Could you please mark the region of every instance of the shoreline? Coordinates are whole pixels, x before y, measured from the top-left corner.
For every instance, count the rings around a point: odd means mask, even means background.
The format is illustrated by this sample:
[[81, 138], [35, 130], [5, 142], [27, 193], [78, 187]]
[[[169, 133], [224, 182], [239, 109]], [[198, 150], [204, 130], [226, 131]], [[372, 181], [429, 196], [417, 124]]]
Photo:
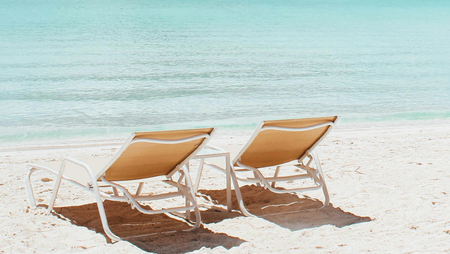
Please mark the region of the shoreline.
[[[91, 137], [74, 137], [36, 140], [22, 141], [11, 141], [0, 144], [0, 153], [18, 151], [41, 150], [90, 147], [103, 146], [120, 146], [131, 133], [122, 133], [118, 135], [106, 135], [102, 137], [95, 138]], [[338, 132], [360, 132], [371, 131], [375, 132], [396, 131], [401, 131], [406, 129], [415, 130], [435, 129], [446, 128], [450, 129], [450, 119], [443, 119], [439, 120], [411, 121], [381, 122], [348, 123], [342, 124], [339, 121], [331, 133]], [[216, 135], [212, 138], [210, 142], [214, 142], [215, 138], [225, 136], [246, 136], [250, 137], [256, 127], [250, 128], [247, 127], [239, 129], [218, 127], [220, 128], [216, 128]]]

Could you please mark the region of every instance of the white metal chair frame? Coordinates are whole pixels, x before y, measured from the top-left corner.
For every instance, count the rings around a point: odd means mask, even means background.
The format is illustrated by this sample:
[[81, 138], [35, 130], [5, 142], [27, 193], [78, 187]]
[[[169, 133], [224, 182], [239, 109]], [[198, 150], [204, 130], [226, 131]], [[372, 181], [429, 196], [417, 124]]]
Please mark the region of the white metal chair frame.
[[[251, 216], [251, 214], [245, 207], [237, 180], [248, 183], [255, 183], [259, 186], [262, 184], [264, 188], [276, 193], [289, 193], [307, 191], [322, 189], [325, 198], [324, 207], [329, 206], [329, 195], [319, 159], [314, 150], [329, 133], [334, 126], [338, 119], [333, 122], [328, 122], [306, 127], [295, 128], [287, 127], [263, 126], [264, 122], [260, 123], [249, 140], [232, 162], [230, 169], [224, 169], [216, 165], [202, 161], [200, 166], [207, 165], [224, 173], [232, 180], [235, 189], [236, 195], [241, 212], [246, 216]], [[242, 155], [258, 135], [259, 133], [267, 130], [290, 131], [306, 131], [318, 128], [324, 127], [326, 126], [330, 126], [322, 136], [315, 142], [313, 146], [304, 153], [299, 159], [277, 166], [273, 177], [264, 176], [259, 169], [242, 164], [240, 161]], [[314, 186], [300, 188], [286, 189], [275, 188], [275, 183], [278, 181], [290, 181], [302, 179], [306, 179], [311, 178], [314, 182]], [[307, 173], [291, 176], [285, 176], [279, 177], [280, 169], [285, 166], [295, 166], [296, 168], [304, 170]], [[237, 177], [236, 172], [240, 172], [242, 171], [249, 171], [253, 173], [254, 177], [247, 178]], [[227, 183], [227, 192], [231, 191], [231, 185]], [[316, 167], [316, 169], [310, 165], [313, 161]]]
[[[219, 147], [211, 145], [207, 145], [204, 149], [197, 154], [194, 159], [200, 160], [196, 177], [193, 185], [195, 193], [199, 192], [198, 191], [202, 173], [205, 165], [206, 165], [223, 173], [225, 173], [226, 177], [227, 204], [227, 211], [231, 212], [232, 208], [231, 191], [231, 184], [233, 184], [236, 195], [238, 202], [239, 207], [242, 213], [246, 216], [252, 216], [246, 209], [242, 199], [242, 195], [240, 191], [236, 175], [230, 163], [230, 152], [227, 151]], [[206, 158], [216, 157], [220, 157], [224, 156], [226, 162], [225, 169], [222, 168], [214, 164], [207, 162]]]
[[[201, 134], [193, 137], [175, 140], [168, 140], [148, 139], [142, 138], [133, 140], [133, 135], [129, 138], [118, 152], [104, 168], [96, 175], [89, 165], [81, 161], [68, 157], [63, 160], [59, 172], [47, 167], [35, 164], [27, 164], [26, 188], [30, 201], [31, 207], [37, 207], [34, 193], [32, 188], [30, 179], [32, 174], [38, 170], [43, 170], [54, 174], [57, 176], [51, 198], [48, 207], [48, 212], [52, 211], [62, 178], [63, 179], [94, 194], [100, 215], [103, 228], [107, 236], [114, 241], [118, 241], [121, 239], [110, 230], [103, 204], [103, 200], [107, 200], [128, 202], [132, 207], [145, 214], [173, 213], [177, 211], [188, 211], [193, 210], [196, 217], [194, 227], [188, 230], [197, 229], [201, 224], [201, 219], [200, 214], [195, 197], [195, 192], [191, 181], [189, 175], [187, 164], [192, 157], [204, 147], [212, 136], [207, 134]], [[205, 140], [195, 150], [173, 169], [170, 173], [166, 175], [167, 180], [162, 181], [178, 188], [177, 192], [148, 196], [141, 196], [141, 192], [144, 184], [144, 179], [139, 179], [139, 185], [135, 195], [130, 194], [126, 188], [119, 184], [105, 179], [104, 176], [107, 170], [131, 144], [142, 142], [165, 144], [175, 144], [187, 142], [204, 138]], [[183, 196], [187, 198], [186, 206], [169, 208], [158, 210], [149, 210], [142, 207], [138, 201], [147, 201], [170, 198], [177, 196]], [[91, 180], [86, 185], [63, 175], [68, 162], [76, 165], [85, 170]], [[107, 187], [112, 188], [113, 191], [112, 195], [100, 189]], [[178, 179], [174, 180], [173, 177], [175, 173], [179, 173]], [[125, 182], [137, 182], [136, 181], [122, 181]], [[118, 193], [119, 189], [123, 194]], [[181, 182], [185, 181], [186, 185]]]

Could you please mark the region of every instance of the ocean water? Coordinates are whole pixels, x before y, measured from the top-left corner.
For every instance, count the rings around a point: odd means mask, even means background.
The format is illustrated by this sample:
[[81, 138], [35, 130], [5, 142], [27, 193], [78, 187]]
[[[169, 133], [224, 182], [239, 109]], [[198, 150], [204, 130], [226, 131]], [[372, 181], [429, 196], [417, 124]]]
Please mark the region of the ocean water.
[[336, 115], [340, 115], [343, 123], [441, 119], [450, 119], [450, 1], [418, 0], [174, 0], [157, 1], [153, 0], [69, 0], [0, 0], [0, 142], [72, 137], [104, 136], [133, 131], [216, 126], [227, 128], [250, 128], [261, 120]]

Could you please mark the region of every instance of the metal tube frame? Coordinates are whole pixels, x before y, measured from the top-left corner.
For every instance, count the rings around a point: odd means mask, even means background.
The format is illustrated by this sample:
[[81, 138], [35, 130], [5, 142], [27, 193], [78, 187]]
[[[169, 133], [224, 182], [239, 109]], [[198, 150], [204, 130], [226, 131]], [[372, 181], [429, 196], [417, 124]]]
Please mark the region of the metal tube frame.
[[[249, 140], [232, 162], [230, 168], [226, 169], [227, 179], [230, 177], [233, 182], [240, 208], [244, 215], [248, 216], [252, 216], [245, 207], [243, 202], [242, 197], [237, 180], [249, 183], [255, 183], [259, 186], [261, 185], [265, 188], [275, 193], [288, 193], [308, 191], [322, 189], [325, 201], [322, 208], [329, 205], [329, 195], [319, 159], [314, 150], [329, 133], [339, 119], [338, 117], [334, 122], [328, 122], [306, 127], [297, 128], [269, 126], [264, 126], [264, 122], [260, 123]], [[304, 155], [297, 160], [295, 160], [297, 168], [305, 170], [306, 174], [297, 175], [285, 177], [278, 177], [280, 171], [283, 165], [278, 165], [276, 169], [273, 177], [265, 177], [258, 168], [254, 168], [240, 163], [240, 159], [242, 155], [250, 145], [260, 132], [268, 130], [291, 131], [305, 131], [328, 126], [330, 126], [326, 131]], [[306, 178], [312, 178], [314, 182], [315, 186], [289, 189], [279, 189], [275, 188], [275, 182], [280, 181], [288, 181], [293, 180], [304, 179]], [[254, 177], [252, 178], [240, 178], [236, 176], [236, 173], [241, 171], [249, 171], [253, 173]], [[224, 172], [224, 170], [218, 166], [204, 163], [222, 172]], [[315, 168], [310, 166], [314, 160]], [[308, 159], [307, 163], [302, 162], [306, 159]], [[238, 165], [235, 169], [234, 165]]]
[[[113, 241], [119, 241], [120, 237], [116, 235], [110, 230], [102, 200], [124, 201], [129, 203], [132, 207], [145, 214], [174, 213], [177, 211], [194, 210], [195, 218], [195, 223], [190, 230], [198, 229], [201, 224], [201, 218], [195, 196], [194, 186], [192, 185], [186, 165], [193, 156], [204, 147], [211, 137], [212, 133], [210, 135], [205, 134], [183, 139], [173, 140], [141, 139], [137, 139], [133, 140], [134, 134], [129, 138], [118, 152], [99, 174], [94, 175], [94, 172], [89, 165], [81, 161], [68, 157], [64, 158], [59, 171], [43, 166], [35, 164], [29, 164], [25, 167], [28, 169], [25, 179], [25, 185], [29, 198], [31, 207], [34, 208], [38, 206], [35, 197], [31, 183], [31, 175], [38, 170], [43, 170], [56, 175], [54, 187], [47, 210], [48, 212], [52, 212], [61, 182], [63, 179], [94, 194], [105, 234]], [[173, 144], [186, 142], [203, 138], [205, 139], [200, 146], [171, 171], [164, 182], [178, 188], [178, 192], [169, 193], [151, 196], [140, 196], [144, 182], [140, 182], [135, 195], [131, 195], [125, 187], [114, 182], [106, 180], [104, 177], [105, 172], [126, 149], [130, 145], [139, 142], [145, 142], [165, 144]], [[175, 196], [183, 196], [187, 198], [186, 206], [169, 208], [158, 210], [152, 210], [144, 209], [137, 201], [146, 201], [173, 197]], [[81, 183], [64, 175], [67, 163], [72, 163], [83, 169], [89, 176], [90, 181], [86, 184]], [[99, 190], [105, 187], [110, 187], [114, 190], [112, 195]], [[180, 174], [177, 181], [171, 179], [176, 172]], [[118, 189], [124, 194], [119, 195]], [[184, 179], [186, 184], [181, 184]]]

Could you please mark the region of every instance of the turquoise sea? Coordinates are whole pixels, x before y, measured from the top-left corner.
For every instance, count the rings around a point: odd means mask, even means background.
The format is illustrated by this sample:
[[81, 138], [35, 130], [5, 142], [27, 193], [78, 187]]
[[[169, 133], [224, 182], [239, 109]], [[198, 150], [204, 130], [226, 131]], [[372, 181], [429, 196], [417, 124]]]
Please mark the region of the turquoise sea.
[[227, 128], [244, 128], [253, 126], [262, 119], [272, 119], [340, 115], [343, 123], [431, 120], [450, 118], [450, 0], [185, 0], [13, 0], [0, 0], [0, 142], [73, 137], [104, 136], [133, 131], [212, 126]]

